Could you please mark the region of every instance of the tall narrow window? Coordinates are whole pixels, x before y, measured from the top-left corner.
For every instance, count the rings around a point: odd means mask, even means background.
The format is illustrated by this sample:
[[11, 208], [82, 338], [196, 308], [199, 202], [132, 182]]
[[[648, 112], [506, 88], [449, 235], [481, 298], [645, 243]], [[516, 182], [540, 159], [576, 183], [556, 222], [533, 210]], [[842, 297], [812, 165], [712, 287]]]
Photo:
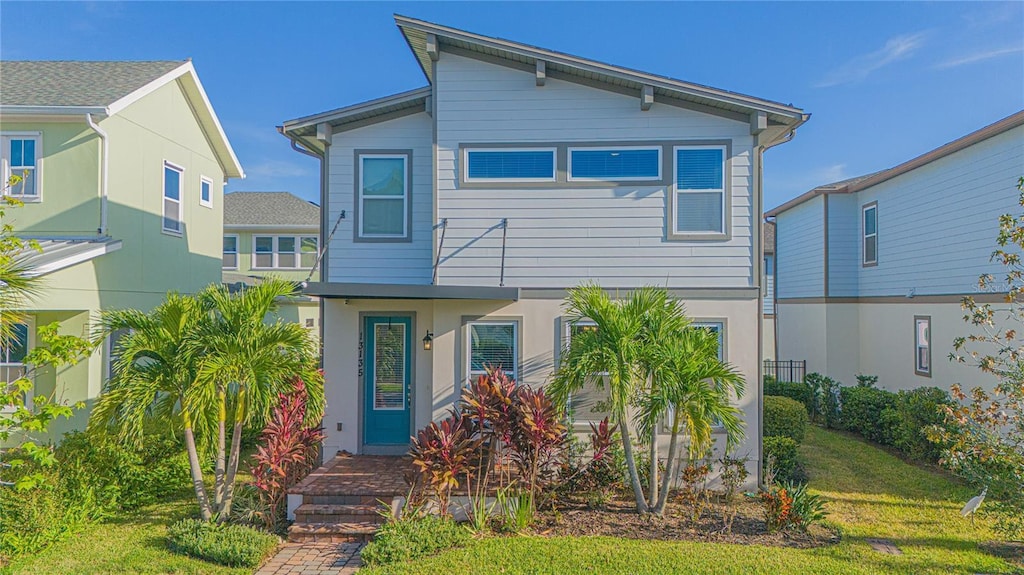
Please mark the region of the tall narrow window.
[[467, 372], [471, 380], [481, 375], [485, 375], [488, 370], [501, 370], [514, 379], [518, 379], [518, 324], [514, 322], [504, 322], [487, 321], [468, 323], [468, 367]]
[[253, 252], [254, 262], [253, 268], [270, 268], [274, 267], [274, 238], [271, 236], [254, 236], [254, 248]]
[[179, 235], [182, 231], [181, 202], [182, 197], [183, 169], [168, 162], [164, 162], [163, 197], [163, 230]]
[[930, 316], [915, 316], [914, 320], [915, 326], [915, 373], [919, 375], [931, 377]]
[[[568, 398], [568, 404], [575, 430], [580, 431], [586, 431], [590, 429], [590, 423], [596, 423], [607, 417], [612, 417], [609, 408], [609, 396], [604, 377], [608, 375], [607, 371], [593, 374], [585, 383], [582, 388], [571, 393]], [[578, 341], [587, 334], [596, 334], [598, 329], [596, 322], [584, 319], [565, 324], [565, 349], [571, 349], [574, 341]]]
[[707, 330], [717, 335], [718, 343], [718, 360], [724, 360], [725, 355], [724, 344], [724, 322], [694, 322], [691, 327]]
[[276, 238], [277, 242], [277, 263], [276, 267], [281, 268], [295, 268], [297, 263], [296, 246], [296, 238], [292, 236], [280, 236]]
[[13, 382], [24, 376], [26, 372], [24, 360], [28, 351], [29, 337], [29, 325], [19, 323], [12, 325], [12, 337], [6, 340], [0, 340], [0, 382]]
[[232, 270], [238, 268], [238, 235], [225, 235], [223, 238], [223, 245], [222, 268]]
[[201, 177], [200, 186], [200, 204], [206, 207], [212, 208], [213, 205], [212, 200], [212, 181], [205, 177]]
[[40, 196], [40, 190], [38, 168], [38, 152], [41, 148], [39, 136], [31, 136], [11, 135], [2, 138], [3, 183], [5, 188], [12, 175], [22, 179], [5, 193], [27, 200], [37, 200]]
[[862, 250], [863, 258], [862, 262], [864, 266], [877, 265], [877, 255], [878, 246], [877, 239], [877, 217], [878, 207], [876, 202], [873, 203], [865, 205], [862, 209], [862, 214], [863, 246]]
[[408, 155], [365, 154], [359, 156], [360, 167], [358, 189], [358, 237], [366, 239], [403, 239], [409, 237], [408, 220], [409, 201], [408, 170]]
[[725, 234], [726, 196], [725, 168], [726, 146], [689, 146], [675, 148], [675, 184], [672, 192], [674, 202], [672, 231], [678, 235]]

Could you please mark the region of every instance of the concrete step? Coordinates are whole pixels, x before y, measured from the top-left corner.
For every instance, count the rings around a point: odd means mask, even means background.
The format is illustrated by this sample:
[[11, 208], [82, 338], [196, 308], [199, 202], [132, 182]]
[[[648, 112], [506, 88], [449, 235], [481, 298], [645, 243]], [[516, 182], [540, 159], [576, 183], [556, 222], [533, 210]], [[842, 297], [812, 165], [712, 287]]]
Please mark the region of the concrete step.
[[313, 504], [311, 503], [304, 503], [294, 510], [296, 523], [358, 523], [362, 522], [381, 523], [385, 522], [385, 517], [380, 514], [380, 510], [387, 510], [385, 506], [378, 505]]
[[374, 494], [350, 495], [342, 494], [320, 495], [302, 494], [302, 504], [325, 505], [345, 505], [368, 506], [375, 506], [380, 505], [382, 501], [387, 506], [394, 499], [395, 495], [388, 493]]
[[315, 542], [346, 543], [358, 543], [369, 542], [379, 527], [379, 523], [364, 522], [318, 523], [296, 523], [288, 528], [288, 541], [304, 543]]

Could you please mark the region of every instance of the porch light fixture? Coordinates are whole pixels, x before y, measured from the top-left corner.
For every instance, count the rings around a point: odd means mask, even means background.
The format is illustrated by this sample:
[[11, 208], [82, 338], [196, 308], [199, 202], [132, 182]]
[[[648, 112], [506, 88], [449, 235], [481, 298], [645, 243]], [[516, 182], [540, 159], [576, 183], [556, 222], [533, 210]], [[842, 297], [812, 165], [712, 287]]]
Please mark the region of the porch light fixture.
[[423, 346], [424, 351], [432, 351], [432, 343], [433, 339], [432, 335], [433, 335], [431, 331], [427, 330], [425, 336], [422, 340]]

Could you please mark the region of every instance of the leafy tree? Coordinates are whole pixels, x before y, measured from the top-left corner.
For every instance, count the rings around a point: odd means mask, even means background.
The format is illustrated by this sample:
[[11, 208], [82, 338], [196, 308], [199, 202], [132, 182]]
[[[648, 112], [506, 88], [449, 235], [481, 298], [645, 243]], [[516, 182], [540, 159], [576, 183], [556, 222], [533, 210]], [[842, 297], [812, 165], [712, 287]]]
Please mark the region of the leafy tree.
[[[1020, 258], [1024, 247], [1024, 214], [1006, 214], [999, 217], [998, 248], [991, 257], [1006, 268], [1002, 286], [992, 274], [981, 275], [979, 286], [982, 291], [1006, 291], [1005, 305], [979, 304], [971, 297], [963, 298], [964, 320], [980, 329], [980, 333], [956, 338], [950, 360], [973, 364], [999, 381], [992, 392], [979, 387], [967, 392], [958, 385], [953, 385], [951, 394], [959, 403], [942, 407], [947, 425], [931, 429], [930, 438], [950, 445], [943, 453], [942, 463], [979, 486], [987, 486], [989, 497], [986, 501], [997, 517], [996, 528], [1008, 538], [1018, 539], [1024, 536], [1024, 346], [1015, 324], [1024, 321], [1024, 263]], [[1024, 176], [1018, 180], [1019, 204], [1024, 208]]]

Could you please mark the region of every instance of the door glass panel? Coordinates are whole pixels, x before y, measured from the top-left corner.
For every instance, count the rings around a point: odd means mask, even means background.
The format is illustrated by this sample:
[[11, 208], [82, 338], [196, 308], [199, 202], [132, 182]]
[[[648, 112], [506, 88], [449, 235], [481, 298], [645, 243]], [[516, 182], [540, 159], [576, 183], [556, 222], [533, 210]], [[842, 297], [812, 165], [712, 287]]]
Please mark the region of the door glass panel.
[[405, 408], [405, 324], [374, 324], [374, 386], [373, 390], [374, 400], [374, 409], [381, 410], [401, 410]]

